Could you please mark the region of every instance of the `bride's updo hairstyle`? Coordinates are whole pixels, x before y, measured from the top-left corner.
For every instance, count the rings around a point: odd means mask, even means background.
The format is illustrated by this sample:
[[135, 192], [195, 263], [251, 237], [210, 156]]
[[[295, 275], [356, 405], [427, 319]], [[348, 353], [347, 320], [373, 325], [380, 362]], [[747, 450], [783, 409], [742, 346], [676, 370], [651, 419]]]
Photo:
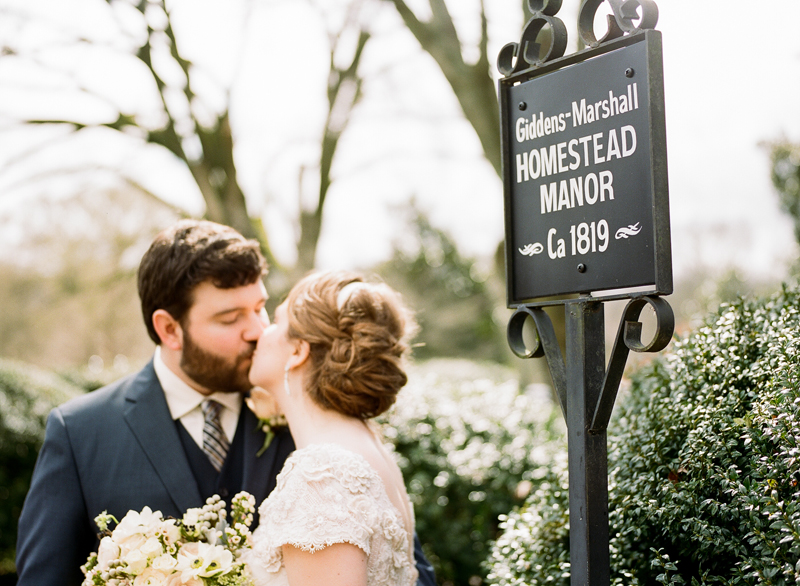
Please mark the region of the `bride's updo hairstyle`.
[[365, 283], [360, 275], [348, 272], [325, 272], [311, 274], [298, 282], [289, 294], [287, 301], [288, 337], [307, 341], [310, 346], [310, 369], [306, 382], [308, 395], [321, 407], [364, 420], [381, 414], [394, 404], [397, 392], [408, 382], [402, 361], [409, 348], [407, 341], [417, 328], [410, 312], [403, 304], [398, 294], [384, 283]]

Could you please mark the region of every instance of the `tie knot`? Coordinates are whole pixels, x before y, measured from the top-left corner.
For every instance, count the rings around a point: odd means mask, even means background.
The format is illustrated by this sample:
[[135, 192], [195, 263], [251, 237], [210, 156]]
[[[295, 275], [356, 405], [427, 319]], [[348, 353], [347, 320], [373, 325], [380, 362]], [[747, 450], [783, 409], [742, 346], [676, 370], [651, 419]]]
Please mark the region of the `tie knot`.
[[219, 402], [212, 400], [208, 400], [203, 402], [201, 408], [203, 412], [204, 416], [206, 420], [213, 419], [211, 420], [218, 419], [221, 410], [223, 406]]

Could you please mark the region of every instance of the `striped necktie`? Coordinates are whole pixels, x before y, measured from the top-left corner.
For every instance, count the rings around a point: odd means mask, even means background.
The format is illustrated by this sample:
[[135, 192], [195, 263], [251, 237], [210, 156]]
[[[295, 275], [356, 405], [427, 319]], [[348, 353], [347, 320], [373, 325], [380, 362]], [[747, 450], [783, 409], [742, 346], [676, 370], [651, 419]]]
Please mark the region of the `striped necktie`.
[[209, 399], [202, 404], [202, 409], [204, 416], [203, 441], [203, 449], [209, 458], [210, 462], [219, 473], [225, 460], [229, 447], [229, 442], [221, 426], [220, 419], [220, 412], [223, 407], [220, 403]]

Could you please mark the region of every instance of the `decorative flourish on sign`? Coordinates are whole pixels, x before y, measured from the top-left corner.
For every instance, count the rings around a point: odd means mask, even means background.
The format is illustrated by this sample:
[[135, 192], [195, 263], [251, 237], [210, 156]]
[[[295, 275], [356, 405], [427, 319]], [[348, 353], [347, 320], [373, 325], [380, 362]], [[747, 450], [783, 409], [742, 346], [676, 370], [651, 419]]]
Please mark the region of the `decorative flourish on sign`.
[[[525, 26], [520, 43], [509, 43], [502, 48], [498, 56], [497, 65], [500, 72], [506, 77], [512, 74], [534, 67], [563, 56], [566, 49], [567, 39], [567, 30], [562, 20], [555, 16], [561, 8], [562, 0], [528, 0], [528, 7], [532, 13], [532, 17]], [[538, 39], [546, 25], [551, 31], [548, 48], [542, 58], [542, 47]]]
[[[632, 35], [646, 29], [654, 29], [657, 23], [659, 14], [657, 6], [653, 0], [586, 0], [580, 10], [578, 28], [581, 37], [588, 47], [593, 48], [603, 43], [623, 36], [627, 34]], [[594, 20], [597, 10], [604, 1], [608, 1], [614, 14], [607, 17], [608, 31], [599, 41], [594, 34]], [[641, 7], [641, 16], [638, 12]], [[638, 24], [634, 23], [638, 20]]]
[[522, 248], [518, 249], [521, 254], [527, 256], [531, 256], [542, 253], [544, 249], [543, 245], [537, 242], [538, 243], [529, 244]]
[[[525, 26], [520, 43], [509, 43], [502, 48], [498, 56], [497, 63], [498, 70], [505, 77], [539, 67], [548, 62], [562, 57], [566, 49], [568, 34], [563, 21], [555, 16], [561, 8], [562, 0], [527, 0], [532, 17]], [[594, 48], [604, 43], [621, 37], [627, 34], [632, 35], [647, 29], [654, 29], [658, 20], [658, 8], [654, 0], [584, 0], [579, 12], [578, 27], [579, 33], [585, 44], [590, 48]], [[594, 18], [600, 6], [606, 1], [610, 4], [613, 14], [607, 16], [608, 30], [599, 41], [594, 34]], [[550, 31], [548, 50], [543, 51], [539, 38], [546, 26]]]
[[637, 235], [642, 229], [638, 221], [636, 224], [625, 227], [618, 229], [615, 235], [615, 239], [626, 239], [633, 236]]

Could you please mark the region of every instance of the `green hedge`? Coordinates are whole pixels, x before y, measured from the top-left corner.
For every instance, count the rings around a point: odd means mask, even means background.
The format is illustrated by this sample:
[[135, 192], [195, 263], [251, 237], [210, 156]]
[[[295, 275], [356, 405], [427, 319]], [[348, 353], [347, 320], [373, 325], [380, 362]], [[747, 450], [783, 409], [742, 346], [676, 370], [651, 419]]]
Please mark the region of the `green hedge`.
[[483, 365], [465, 360], [440, 360], [426, 362], [411, 369], [408, 386], [401, 391], [397, 405], [383, 421], [384, 433], [394, 444], [415, 511], [417, 532], [442, 584], [475, 585], [482, 583], [486, 575], [480, 564], [488, 555], [490, 541], [498, 537], [499, 517], [521, 503], [531, 489], [538, 485], [554, 455], [565, 453], [564, 432], [560, 411], [554, 408], [547, 390], [521, 394], [514, 372], [495, 365]]
[[16, 540], [17, 522], [28, 487], [37, 455], [43, 439], [47, 416], [52, 408], [68, 399], [82, 394], [84, 390], [47, 371], [20, 362], [0, 359], [0, 576], [15, 573], [14, 558]]
[[[800, 293], [786, 289], [771, 298], [725, 305], [696, 332], [673, 345], [669, 354], [635, 373], [609, 427], [609, 510], [612, 583], [619, 585], [689, 584], [694, 585], [797, 584], [800, 580], [800, 332]], [[491, 582], [502, 585], [540, 584], [569, 585], [569, 545], [567, 479], [563, 466], [553, 466], [542, 486], [529, 497], [524, 506], [508, 515], [488, 562]]]

